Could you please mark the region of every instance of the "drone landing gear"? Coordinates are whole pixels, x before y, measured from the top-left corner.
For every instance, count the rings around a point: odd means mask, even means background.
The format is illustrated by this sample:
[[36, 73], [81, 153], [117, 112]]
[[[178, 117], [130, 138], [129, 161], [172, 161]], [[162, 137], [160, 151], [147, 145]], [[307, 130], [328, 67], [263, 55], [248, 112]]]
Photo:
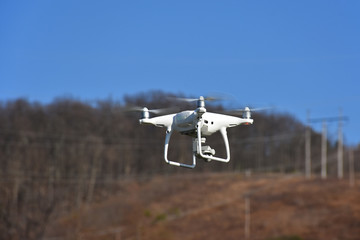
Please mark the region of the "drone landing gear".
[[164, 156], [165, 162], [171, 165], [183, 167], [188, 168], [194, 168], [196, 165], [196, 159], [199, 158], [203, 159], [207, 162], [213, 160], [223, 162], [229, 162], [230, 158], [230, 152], [226, 129], [225, 127], [219, 130], [223, 138], [225, 145], [227, 156], [226, 158], [215, 157], [215, 150], [208, 146], [201, 146], [207, 140], [201, 136], [201, 130], [202, 124], [201, 119], [197, 124], [196, 129], [197, 127], [197, 138], [193, 138], [193, 149], [192, 164], [186, 164], [172, 161], [168, 160], [168, 148], [172, 132], [169, 128], [166, 132], [165, 144], [164, 149]]
[[172, 130], [168, 129], [166, 132], [165, 144], [164, 149], [164, 156], [165, 162], [171, 165], [188, 168], [194, 168], [196, 165], [196, 157], [194, 153], [193, 155], [193, 160], [191, 166], [190, 164], [186, 164], [178, 162], [176, 162], [168, 160], [168, 147], [172, 133]]

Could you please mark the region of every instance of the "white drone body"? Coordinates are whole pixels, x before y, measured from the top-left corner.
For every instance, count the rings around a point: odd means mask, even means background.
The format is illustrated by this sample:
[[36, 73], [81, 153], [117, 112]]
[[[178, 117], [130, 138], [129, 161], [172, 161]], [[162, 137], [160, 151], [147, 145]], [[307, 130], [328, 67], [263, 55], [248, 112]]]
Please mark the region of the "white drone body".
[[[148, 124], [160, 127], [166, 127], [166, 134], [164, 150], [164, 156], [165, 162], [171, 165], [189, 168], [195, 168], [197, 158], [200, 158], [209, 161], [213, 160], [223, 162], [230, 162], [230, 149], [227, 134], [227, 128], [234, 127], [241, 125], [248, 125], [253, 124], [253, 120], [251, 116], [250, 110], [247, 106], [244, 110], [243, 118], [236, 117], [222, 114], [207, 112], [205, 106], [205, 99], [201, 96], [197, 101], [197, 109], [184, 111], [175, 114], [171, 114], [150, 118], [148, 113], [152, 111], [145, 108], [142, 109], [142, 118], [139, 120], [140, 124]], [[193, 160], [191, 165], [169, 160], [168, 157], [168, 148], [171, 136], [174, 130], [181, 134], [189, 136], [193, 138]], [[215, 150], [210, 148], [210, 146], [203, 146], [206, 140], [206, 137], [215, 133], [219, 130], [224, 140], [227, 158], [215, 157]]]

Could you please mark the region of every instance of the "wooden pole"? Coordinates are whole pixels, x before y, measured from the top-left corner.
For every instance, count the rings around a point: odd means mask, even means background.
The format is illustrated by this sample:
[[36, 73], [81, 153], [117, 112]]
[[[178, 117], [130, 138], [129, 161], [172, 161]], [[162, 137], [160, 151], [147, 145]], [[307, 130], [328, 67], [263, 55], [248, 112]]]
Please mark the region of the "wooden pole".
[[322, 179], [326, 179], [327, 177], [327, 125], [325, 120], [324, 119], [322, 126], [322, 135], [321, 160], [321, 177]]
[[355, 182], [354, 165], [354, 152], [352, 148], [349, 153], [349, 183], [350, 187], [354, 187], [355, 186]]
[[250, 212], [250, 198], [251, 197], [247, 196], [245, 198], [245, 230], [244, 228], [245, 234], [245, 238], [246, 240], [250, 239], [250, 223], [251, 219]]
[[307, 114], [307, 123], [305, 135], [305, 175], [306, 179], [310, 179], [311, 177], [311, 129], [309, 123], [310, 111], [308, 111]]
[[343, 142], [342, 125], [342, 109], [340, 109], [340, 113], [339, 120], [338, 125], [339, 123], [338, 130], [338, 155], [337, 153], [338, 161], [338, 179], [342, 179], [343, 177]]

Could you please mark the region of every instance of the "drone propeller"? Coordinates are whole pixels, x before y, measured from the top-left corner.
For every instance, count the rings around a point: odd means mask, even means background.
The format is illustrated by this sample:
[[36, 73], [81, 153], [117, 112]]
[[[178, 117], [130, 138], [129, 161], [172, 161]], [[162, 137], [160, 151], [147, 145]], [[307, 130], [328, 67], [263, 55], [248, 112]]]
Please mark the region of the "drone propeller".
[[176, 110], [177, 109], [173, 107], [169, 108], [152, 109], [149, 109], [145, 107], [141, 107], [133, 106], [135, 107], [130, 107], [125, 111], [131, 111], [140, 112], [145, 111], [150, 112], [156, 114], [162, 114], [171, 112]]
[[230, 112], [233, 112], [235, 114], [239, 113], [243, 115], [243, 118], [250, 119], [251, 117], [251, 111], [249, 107], [245, 107], [244, 109], [235, 109]]
[[257, 111], [255, 112], [259, 111], [263, 111], [268, 110], [274, 108], [272, 107], [268, 107], [256, 108], [252, 108], [246, 107], [242, 109], [233, 109], [229, 111], [232, 112], [238, 112], [242, 113], [248, 111], [254, 112]]
[[212, 96], [209, 96], [205, 97], [201, 96], [198, 98], [183, 98], [175, 97], [170, 99], [173, 99], [179, 101], [189, 102], [202, 101], [212, 101], [221, 100], [221, 98]]
[[178, 101], [189, 102], [197, 102], [197, 108], [204, 108], [205, 106], [205, 101], [214, 101], [219, 100], [222, 98], [212, 97], [214, 96], [209, 96], [205, 97], [201, 96], [198, 98], [171, 98]]
[[133, 107], [129, 107], [125, 110], [128, 112], [142, 112], [142, 118], [149, 118], [149, 113], [153, 113], [158, 115], [159, 114], [165, 114], [173, 112], [178, 110], [178, 108], [174, 107], [167, 108], [153, 109], [149, 109], [145, 107], [131, 106]]
[[252, 108], [246, 107], [242, 109], [235, 109], [228, 111], [231, 113], [236, 115], [240, 115], [241, 114], [243, 118], [250, 119], [251, 117], [251, 112], [255, 112], [268, 110], [274, 108], [272, 107], [268, 107], [256, 108]]

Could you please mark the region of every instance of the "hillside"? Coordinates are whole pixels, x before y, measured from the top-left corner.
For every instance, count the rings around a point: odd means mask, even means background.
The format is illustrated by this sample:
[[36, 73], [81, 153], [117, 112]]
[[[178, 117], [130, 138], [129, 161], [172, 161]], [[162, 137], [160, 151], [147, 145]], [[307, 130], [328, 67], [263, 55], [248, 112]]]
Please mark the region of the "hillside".
[[245, 239], [245, 197], [248, 196], [250, 209], [250, 227], [250, 239], [342, 239], [359, 239], [360, 233], [360, 182], [354, 187], [350, 187], [347, 180], [340, 181], [335, 179], [325, 180], [316, 179], [308, 180], [295, 176], [284, 176], [271, 175], [260, 177], [247, 177], [241, 174], [231, 173], [202, 173], [167, 176], [160, 176], [149, 179], [123, 181], [117, 185], [117, 194], [99, 202], [76, 209], [70, 213], [56, 218], [47, 228], [44, 239], [140, 239], [144, 240], [159, 239], [187, 240], [208, 239]]

